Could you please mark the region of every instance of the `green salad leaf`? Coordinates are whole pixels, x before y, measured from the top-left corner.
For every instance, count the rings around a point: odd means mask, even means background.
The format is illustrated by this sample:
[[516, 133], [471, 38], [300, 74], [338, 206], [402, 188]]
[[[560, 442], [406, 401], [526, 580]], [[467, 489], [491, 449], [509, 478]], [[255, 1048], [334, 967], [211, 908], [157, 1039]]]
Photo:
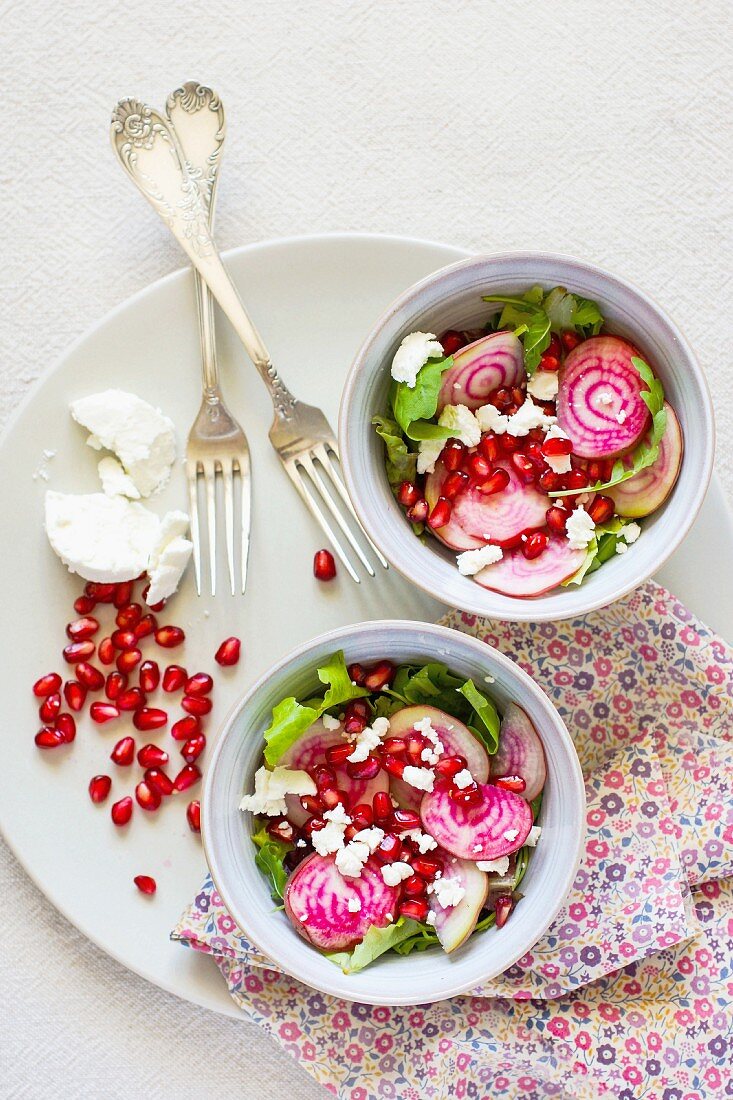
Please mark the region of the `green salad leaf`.
[[497, 751], [500, 720], [495, 707], [488, 697], [476, 687], [472, 680], [465, 681], [449, 671], [446, 665], [439, 662], [429, 662], [422, 666], [401, 666], [388, 693], [405, 705], [429, 705], [445, 711], [466, 723], [491, 755]]
[[414, 387], [409, 387], [405, 382], [393, 383], [390, 395], [391, 404], [396, 422], [408, 438], [415, 440], [449, 438], [450, 430], [431, 422], [436, 414], [443, 373], [453, 365], [452, 356], [440, 359], [431, 359], [426, 362], [417, 375]]
[[357, 973], [387, 951], [397, 948], [399, 944], [418, 933], [422, 926], [416, 921], [400, 917], [395, 923], [382, 928], [371, 926], [361, 942], [350, 952], [329, 953], [325, 956], [341, 969], [346, 974]]
[[262, 824], [256, 833], [251, 838], [257, 849], [255, 860], [257, 866], [267, 879], [274, 899], [283, 900], [285, 885], [288, 877], [288, 873], [283, 866], [284, 857], [290, 849], [289, 845], [270, 836], [267, 831], [266, 825]]
[[327, 659], [323, 666], [317, 669], [318, 678], [328, 688], [322, 700], [312, 699], [305, 706], [292, 697], [287, 698], [275, 706], [270, 724], [264, 733], [265, 746], [264, 755], [266, 764], [271, 767], [277, 764], [284, 754], [323, 713], [332, 708], [369, 694], [368, 689], [355, 686], [349, 677], [343, 652], [339, 651]]
[[524, 347], [525, 368], [530, 375], [537, 369], [542, 355], [548, 348], [552, 333], [568, 330], [577, 332], [584, 336], [596, 335], [605, 321], [596, 302], [573, 294], [562, 287], [555, 287], [546, 294], [541, 286], [531, 287], [523, 296], [493, 295], [484, 296], [483, 301], [500, 303], [504, 306], [497, 325], [499, 329], [510, 328], [521, 339]]
[[498, 748], [500, 725], [500, 720], [496, 709], [492, 701], [482, 692], [477, 689], [473, 681], [469, 680], [456, 690], [469, 702], [473, 710], [474, 721], [469, 723], [472, 729], [479, 737], [489, 754], [495, 754]]
[[403, 481], [414, 481], [416, 477], [417, 454], [409, 450], [399, 425], [395, 420], [384, 416], [375, 416], [371, 421], [377, 432], [384, 442], [387, 454], [386, 469], [388, 480], [393, 489], [397, 489]]
[[619, 537], [623, 528], [627, 525], [627, 521], [619, 517], [615, 517], [606, 524], [595, 527], [594, 535], [588, 545], [585, 559], [576, 573], [561, 583], [561, 586], [579, 585], [586, 575], [593, 572], [614, 556]]

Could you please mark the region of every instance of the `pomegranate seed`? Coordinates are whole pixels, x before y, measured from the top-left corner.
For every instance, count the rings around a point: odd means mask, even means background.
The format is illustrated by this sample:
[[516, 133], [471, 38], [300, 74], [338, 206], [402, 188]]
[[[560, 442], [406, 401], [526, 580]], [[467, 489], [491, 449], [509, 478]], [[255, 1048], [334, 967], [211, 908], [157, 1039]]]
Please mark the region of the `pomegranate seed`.
[[67, 624], [66, 629], [67, 636], [73, 641], [83, 641], [91, 638], [99, 630], [100, 625], [97, 619], [88, 616], [82, 617]]
[[519, 449], [521, 445], [522, 440], [507, 433], [505, 433], [499, 437], [499, 443], [501, 450], [507, 453], [512, 453]]
[[512, 897], [508, 895], [502, 895], [496, 899], [494, 906], [496, 917], [496, 927], [500, 928], [504, 926], [514, 905]]
[[592, 483], [602, 480], [603, 476], [603, 465], [601, 461], [593, 460], [587, 463], [587, 472], [589, 480]]
[[202, 733], [184, 742], [181, 751], [181, 755], [187, 763], [192, 764], [201, 754], [205, 748], [206, 744], [206, 736]]
[[64, 697], [71, 710], [78, 712], [83, 708], [86, 699], [87, 691], [85, 686], [75, 680], [69, 680], [64, 686]]
[[111, 636], [111, 640], [115, 648], [121, 651], [128, 651], [135, 647], [137, 640], [137, 636], [133, 630], [115, 630]]
[[66, 743], [72, 743], [76, 736], [76, 723], [72, 715], [66, 712], [62, 712], [55, 718], [54, 728], [62, 733]]
[[168, 713], [160, 708], [142, 707], [135, 712], [133, 719], [133, 724], [135, 728], [141, 731], [147, 731], [160, 728], [166, 725], [168, 721]]
[[424, 523], [427, 518], [429, 510], [427, 502], [424, 498], [420, 498], [412, 507], [408, 509], [406, 515], [410, 522], [417, 524]]
[[223, 666], [232, 666], [237, 664], [239, 660], [241, 643], [237, 637], [230, 637], [224, 640], [217, 650], [215, 656], [217, 663]]
[[131, 796], [126, 796], [113, 804], [111, 808], [111, 818], [114, 824], [119, 827], [126, 825], [130, 821], [133, 810], [133, 802]]
[[115, 745], [110, 755], [110, 759], [116, 764], [120, 766], [129, 766], [133, 763], [135, 751], [135, 742], [132, 737], [128, 736], [119, 740]]
[[411, 859], [413, 870], [423, 878], [429, 881], [435, 878], [436, 874], [442, 870], [442, 861], [425, 855], [418, 855]]
[[38, 697], [47, 697], [61, 690], [62, 678], [58, 673], [52, 673], [41, 677], [37, 680], [33, 686], [33, 693]]
[[489, 477], [477, 486], [478, 489], [482, 494], [489, 495], [505, 490], [510, 482], [510, 475], [503, 467], [497, 467], [491, 473]]
[[492, 432], [483, 435], [478, 445], [477, 450], [490, 465], [494, 465], [499, 457], [500, 450], [497, 438]]
[[116, 585], [112, 600], [116, 608], [120, 609], [130, 602], [132, 594], [132, 581], [123, 581]]
[[326, 809], [334, 809], [338, 804], [347, 809], [348, 799], [343, 791], [332, 788], [320, 791], [320, 798]]
[[352, 682], [358, 686], [363, 686], [366, 676], [366, 672], [362, 665], [357, 663], [355, 663], [348, 666], [347, 669], [348, 675]]
[[352, 779], [359, 780], [369, 780], [374, 778], [379, 774], [380, 768], [379, 760], [375, 756], [370, 756], [363, 761], [347, 763], [346, 768], [347, 773]]
[[467, 462], [468, 472], [477, 480], [483, 480], [489, 475], [491, 468], [491, 463], [479, 452], [477, 451], [470, 456]]
[[392, 861], [399, 855], [401, 848], [401, 843], [398, 837], [392, 834], [387, 834], [374, 852], [377, 858], [384, 862]]
[[208, 714], [212, 709], [213, 703], [207, 696], [184, 695], [181, 701], [181, 706], [183, 710], [190, 714], [201, 716]]
[[382, 742], [382, 748], [384, 752], [390, 755], [399, 756], [405, 753], [407, 746], [406, 741], [402, 738], [388, 738]]
[[420, 495], [418, 488], [411, 482], [405, 481], [400, 484], [397, 493], [397, 499], [404, 507], [409, 507], [416, 503]]
[[428, 517], [428, 525], [433, 529], [439, 529], [445, 526], [449, 522], [451, 515], [452, 507], [449, 501], [443, 497], [439, 497]]
[[586, 488], [589, 483], [588, 478], [584, 471], [580, 469], [573, 469], [565, 476], [565, 488], [574, 490]]
[[559, 535], [565, 533], [568, 514], [564, 508], [557, 506], [551, 506], [546, 513], [546, 521], [547, 525], [552, 532]]
[[170, 693], [181, 690], [187, 681], [188, 677], [187, 669], [179, 665], [173, 664], [166, 667], [163, 673], [162, 680], [162, 687], [165, 692]]
[[526, 782], [521, 776], [515, 775], [506, 775], [508, 776], [498, 777], [493, 780], [494, 784], [501, 789], [507, 790], [516, 793], [521, 794], [526, 788]]
[[201, 773], [198, 767], [194, 764], [186, 764], [174, 779], [174, 787], [176, 791], [180, 792], [189, 788], [201, 779]]
[[472, 783], [463, 788], [459, 788], [452, 784], [448, 787], [448, 793], [450, 798], [459, 805], [468, 806], [476, 805], [481, 801], [482, 797], [480, 789], [476, 783]]
[[610, 520], [614, 513], [615, 509], [615, 502], [609, 497], [598, 494], [588, 507], [588, 513], [595, 524], [602, 524]]
[[551, 356], [559, 357], [561, 353], [561, 347], [560, 338], [557, 333], [552, 332], [549, 343], [545, 353]]
[[300, 796], [300, 802], [303, 809], [308, 813], [314, 815], [318, 815], [324, 811], [324, 805], [318, 797], [311, 795]]
[[442, 757], [434, 766], [434, 770], [437, 775], [444, 778], [451, 778], [467, 767], [467, 761], [460, 755]]
[[150, 693], [156, 690], [160, 682], [160, 673], [158, 664], [154, 661], [150, 660], [146, 660], [140, 665], [139, 674], [139, 680], [140, 686], [143, 692]]
[[201, 828], [201, 809], [199, 800], [193, 800], [187, 805], [186, 815], [189, 827], [192, 832], [199, 833]]
[[377, 821], [384, 821], [391, 817], [393, 807], [389, 795], [385, 792], [377, 792], [373, 797], [372, 805], [373, 809], [374, 817]]
[[155, 894], [157, 887], [155, 879], [150, 876], [144, 875], [138, 875], [133, 878], [134, 883], [140, 892], [146, 895], [151, 896]]
[[144, 780], [137, 784], [135, 791], [135, 796], [136, 800], [142, 809], [148, 812], [154, 812], [158, 810], [161, 804], [162, 798], [159, 792]]
[[313, 567], [314, 576], [320, 581], [327, 582], [335, 578], [336, 574], [336, 567], [335, 560], [332, 553], [326, 549], [319, 549], [314, 556]]
[[427, 901], [420, 898], [413, 898], [401, 903], [398, 908], [398, 915], [421, 922], [426, 919], [429, 909]]
[[488, 401], [501, 411], [506, 409], [512, 404], [513, 400], [511, 392], [508, 388], [503, 387], [496, 390], [489, 396]]
[[140, 620], [143, 613], [141, 605], [137, 603], [131, 603], [121, 608], [118, 612], [115, 618], [115, 622], [118, 628], [122, 630], [134, 629]]
[[133, 648], [120, 653], [116, 660], [116, 666], [119, 672], [129, 673], [133, 671], [135, 667], [139, 664], [142, 658], [142, 654], [139, 648]]
[[212, 691], [213, 685], [213, 679], [208, 673], [197, 672], [187, 680], [185, 686], [185, 694], [191, 696], [203, 696], [207, 695]]
[[356, 825], [358, 829], [364, 829], [372, 826], [374, 819], [374, 814], [372, 806], [367, 803], [360, 803], [355, 806], [351, 812], [352, 822]]
[[527, 560], [533, 560], [541, 555], [547, 548], [549, 544], [549, 536], [543, 532], [535, 532], [527, 536], [527, 540], [523, 542], [521, 547], [523, 555]]
[[91, 691], [96, 691], [101, 690], [105, 683], [105, 678], [103, 673], [94, 666], [87, 662], [80, 662], [75, 669], [76, 679], [85, 687]]
[[556, 356], [545, 353], [541, 356], [539, 367], [540, 370], [548, 372], [557, 372], [560, 366], [560, 359]]
[[111, 602], [114, 598], [116, 586], [114, 584], [93, 582], [86, 582], [84, 590], [84, 595], [96, 602], [104, 603]]
[[110, 700], [115, 700], [127, 689], [128, 678], [125, 674], [116, 671], [109, 674], [106, 680], [105, 693]]
[[46, 697], [41, 704], [39, 708], [39, 718], [45, 723], [49, 723], [53, 721], [60, 710], [61, 706], [61, 695], [57, 692]]
[[102, 803], [106, 800], [110, 792], [112, 784], [111, 778], [103, 774], [94, 776], [90, 781], [88, 788], [90, 798], [92, 802], [97, 804]]
[[396, 666], [391, 662], [387, 661], [383, 661], [376, 664], [369, 672], [365, 678], [364, 686], [371, 692], [377, 692], [382, 690], [391, 684], [396, 674]]
[[306, 837], [310, 837], [312, 833], [325, 827], [326, 823], [322, 818], [316, 817], [312, 817], [303, 825], [302, 830]]
[[448, 472], [453, 472], [459, 469], [463, 463], [466, 452], [465, 445], [460, 441], [456, 439], [451, 439], [446, 444], [442, 452], [440, 457], [445, 467]]
[[359, 830], [352, 822], [351, 824], [347, 825], [345, 829], [344, 836], [347, 843], [355, 838]]
[[139, 620], [134, 629], [138, 641], [145, 637], [154, 633], [157, 629], [157, 620], [153, 614], [146, 614]]
[[444, 497], [449, 500], [453, 500], [469, 483], [469, 476], [464, 472], [459, 470], [451, 473], [447, 476], [441, 488], [441, 492]]
[[102, 702], [96, 701], [91, 704], [90, 711], [90, 716], [92, 720], [99, 724], [104, 724], [112, 720], [119, 718], [120, 712], [117, 706], [111, 702]]
[[347, 704], [344, 713], [344, 728], [347, 733], [359, 733], [365, 728], [368, 722], [371, 712], [369, 705], [362, 699], [356, 699]]
[[96, 600], [84, 595], [77, 598], [74, 602], [73, 606], [78, 615], [83, 616], [87, 616], [93, 611], [96, 606]]
[[43, 749], [49, 749], [57, 747], [66, 743], [63, 731], [49, 726], [43, 726], [36, 734], [34, 739], [37, 746]]
[[157, 628], [155, 635], [155, 639], [157, 644], [163, 648], [174, 648], [182, 644], [185, 639], [185, 633], [180, 627], [169, 625]]
[[425, 894], [427, 885], [426, 881], [417, 874], [413, 874], [402, 883], [405, 894], [409, 897], [419, 897]]
[[93, 655], [95, 651], [95, 643], [88, 639], [82, 641], [72, 642], [63, 649], [62, 654], [65, 661], [70, 664], [76, 664], [85, 660]]
[[326, 759], [330, 765], [338, 766], [344, 763], [353, 750], [353, 746], [349, 743], [345, 743], [332, 746], [326, 749], [325, 754]]
[[332, 769], [326, 765], [319, 765], [313, 769], [311, 773], [315, 781], [317, 789], [320, 791], [335, 787], [337, 785], [336, 774]]
[[141, 767], [146, 768], [160, 767], [166, 765], [170, 759], [168, 753], [154, 744], [148, 743], [140, 748], [137, 754], [137, 760]]
[[451, 356], [466, 344], [466, 342], [462, 333], [455, 330], [448, 330], [439, 338], [445, 357]]
[[146, 697], [139, 687], [132, 687], [120, 693], [116, 701], [118, 706], [121, 711], [135, 711], [145, 706], [146, 702]]
[[172, 737], [176, 740], [184, 741], [200, 732], [200, 724], [198, 719], [194, 716], [188, 715], [174, 723], [170, 731]]
[[520, 452], [516, 452], [511, 455], [510, 461], [521, 481], [527, 484], [533, 480], [535, 471], [532, 463], [525, 455]]
[[390, 755], [389, 754], [385, 754], [382, 760], [382, 766], [389, 774], [398, 778], [402, 777], [406, 765], [404, 761]]
[[115, 650], [111, 638], [106, 637], [100, 641], [97, 652], [100, 662], [105, 665], [109, 665], [112, 664], [115, 658]]
[[550, 437], [545, 440], [542, 445], [542, 451], [545, 455], [556, 456], [566, 456], [571, 454], [573, 449], [573, 445], [570, 439], [559, 437]]
[[406, 752], [414, 764], [420, 765], [422, 761], [422, 753], [427, 744], [426, 740], [419, 733], [411, 733], [406, 740]]
[[407, 809], [398, 808], [393, 811], [391, 821], [392, 827], [397, 831], [405, 831], [420, 828], [420, 815], [414, 811]]
[[174, 790], [173, 782], [165, 772], [159, 767], [148, 767], [144, 773], [143, 779], [148, 786], [159, 795], [166, 797], [172, 794]]
[[267, 826], [267, 833], [271, 836], [285, 843], [291, 843], [294, 841], [296, 832], [294, 826], [286, 819], [276, 819], [269, 822]]
[[566, 329], [561, 335], [562, 344], [566, 351], [571, 351], [581, 342], [581, 338], [574, 332]]
[[539, 487], [544, 491], [548, 493], [558, 491], [563, 484], [562, 476], [556, 473], [552, 470], [548, 469], [543, 471], [540, 475], [538, 482]]

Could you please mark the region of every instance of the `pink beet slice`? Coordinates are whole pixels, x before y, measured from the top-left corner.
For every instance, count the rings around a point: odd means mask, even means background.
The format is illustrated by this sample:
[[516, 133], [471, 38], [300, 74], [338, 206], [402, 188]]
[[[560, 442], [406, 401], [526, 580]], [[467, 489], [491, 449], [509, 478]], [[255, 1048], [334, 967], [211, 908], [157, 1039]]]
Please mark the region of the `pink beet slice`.
[[528, 561], [519, 549], [505, 550], [502, 560], [486, 567], [473, 576], [473, 580], [487, 589], [511, 596], [528, 598], [540, 595], [553, 589], [576, 573], [585, 559], [586, 551], [571, 548], [567, 539], [563, 536], [551, 539], [547, 548], [539, 557]]
[[[473, 537], [465, 532], [452, 516], [448, 524], [439, 529], [432, 530], [432, 534], [451, 549], [458, 551], [477, 549], [487, 544], [485, 539]], [[435, 471], [427, 476], [425, 486], [425, 497], [431, 511], [440, 495], [441, 487], [448, 473], [440, 460], [435, 467]]]
[[510, 703], [506, 709], [501, 723], [498, 752], [491, 758], [491, 777], [494, 778], [517, 775], [524, 779], [526, 786], [521, 796], [530, 803], [542, 791], [546, 778], [546, 761], [541, 741], [532, 723], [524, 711], [514, 703]]
[[681, 465], [684, 445], [681, 427], [674, 411], [669, 404], [665, 402], [667, 421], [665, 432], [660, 442], [658, 458], [653, 465], [643, 470], [628, 480], [606, 491], [615, 503], [617, 512], [621, 517], [640, 518], [648, 515], [657, 509], [667, 498], [675, 485]]
[[[329, 952], [348, 950], [361, 941], [370, 927], [384, 927], [390, 923], [387, 916], [396, 914], [398, 889], [387, 885], [383, 880], [379, 864], [371, 859], [364, 865], [360, 878], [348, 878], [340, 874], [333, 856], [322, 857], [315, 852], [299, 865], [288, 880], [284, 895], [285, 911], [298, 933], [316, 947]], [[358, 900], [361, 906], [358, 912], [350, 912], [348, 906], [349, 900]]]
[[447, 404], [462, 404], [474, 410], [487, 402], [489, 394], [498, 388], [520, 386], [526, 379], [522, 346], [517, 336], [512, 332], [501, 331], [485, 336], [467, 345], [453, 356], [453, 366], [444, 374], [438, 405], [439, 413]]
[[639, 356], [638, 350], [628, 342], [616, 336], [604, 335], [589, 338], [570, 352], [560, 372], [557, 405], [558, 424], [572, 440], [574, 453], [582, 458], [597, 459], [618, 456], [635, 447], [650, 425], [650, 413], [640, 394], [646, 387], [631, 359]]
[[[326, 764], [325, 753], [327, 748], [343, 743], [344, 735], [342, 730], [327, 731], [319, 719], [285, 753], [279, 763], [292, 769], [310, 771], [316, 766]], [[352, 779], [344, 768], [336, 768], [337, 787], [347, 795], [350, 807], [362, 802], [371, 802], [375, 794], [380, 791], [387, 792], [389, 788], [389, 775], [381, 770], [372, 780]], [[298, 796], [288, 795], [285, 800], [288, 810], [288, 819], [296, 826], [301, 827], [311, 816], [302, 808]]]
[[435, 894], [431, 894], [429, 898], [430, 907], [435, 915], [435, 930], [442, 946], [446, 953], [450, 953], [464, 943], [474, 929], [487, 897], [489, 886], [489, 879], [487, 873], [479, 870], [474, 862], [446, 855], [442, 877], [443, 881], [457, 880], [465, 892], [463, 899], [456, 906], [445, 908], [441, 906]]
[[389, 737], [405, 737], [415, 731], [415, 723], [428, 717], [443, 747], [443, 755], [448, 756], [460, 755], [466, 759], [468, 768], [478, 783], [486, 782], [489, 775], [489, 758], [483, 746], [465, 725], [451, 715], [435, 707], [424, 705], [414, 705], [403, 708], [390, 719]]
[[518, 795], [489, 784], [481, 784], [482, 800], [476, 806], [462, 806], [455, 802], [448, 793], [451, 781], [440, 781], [432, 792], [426, 793], [421, 804], [420, 812], [424, 830], [432, 835], [438, 843], [450, 853], [464, 859], [475, 860], [495, 859], [514, 852], [524, 844], [532, 826], [532, 814], [528, 803]]
[[507, 463], [504, 467], [509, 476], [509, 483], [504, 490], [488, 495], [475, 488], [471, 487], [459, 494], [453, 503], [451, 520], [468, 535], [500, 545], [510, 541], [526, 530], [543, 527], [547, 510], [551, 502], [546, 494], [540, 491], [532, 484], [526, 485], [521, 481], [511, 465]]

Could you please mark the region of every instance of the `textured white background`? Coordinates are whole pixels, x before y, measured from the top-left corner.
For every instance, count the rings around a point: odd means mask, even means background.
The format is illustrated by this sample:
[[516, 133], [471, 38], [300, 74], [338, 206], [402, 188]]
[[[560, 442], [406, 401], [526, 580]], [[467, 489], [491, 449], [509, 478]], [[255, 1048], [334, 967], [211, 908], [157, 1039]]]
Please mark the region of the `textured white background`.
[[[733, 17], [720, 0], [537, 0], [533, 3], [360, 0], [221, 1], [211, 5], [32, 1], [0, 4], [6, 145], [2, 159], [3, 235], [0, 413], [5, 420], [33, 380], [93, 321], [139, 288], [182, 264], [179, 252], [118, 170], [107, 147], [107, 120], [115, 100], [130, 93], [160, 104], [169, 90], [184, 79], [199, 78], [219, 89], [228, 111], [229, 135], [218, 208], [219, 242], [228, 247], [272, 236], [334, 230], [384, 231], [447, 240], [473, 249], [549, 248], [597, 261], [637, 282], [668, 308], [696, 347], [714, 388], [719, 431], [718, 470], [733, 495], [733, 396], [730, 388], [733, 143], [730, 130]], [[54, 912], [4, 848], [0, 851], [4, 920], [0, 922], [1, 972], [4, 1010], [0, 1095], [12, 1097], [192, 1097], [202, 1094], [270, 1100], [290, 1093], [304, 1100], [325, 1095], [253, 1028], [194, 1008], [153, 988], [101, 954]]]

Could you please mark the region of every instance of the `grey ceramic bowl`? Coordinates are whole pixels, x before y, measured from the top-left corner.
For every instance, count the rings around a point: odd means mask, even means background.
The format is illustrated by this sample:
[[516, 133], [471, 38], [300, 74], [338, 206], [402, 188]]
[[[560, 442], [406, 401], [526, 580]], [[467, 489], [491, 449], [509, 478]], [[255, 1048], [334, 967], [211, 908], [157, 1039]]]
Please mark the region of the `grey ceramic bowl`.
[[[340, 452], [350, 496], [365, 530], [395, 568], [409, 580], [452, 607], [503, 620], [536, 621], [570, 618], [611, 603], [651, 577], [684, 539], [702, 504], [712, 471], [714, 447], [714, 418], [706, 381], [689, 345], [669, 317], [639, 289], [593, 265], [550, 253], [518, 252], [476, 257], [447, 266], [409, 289], [380, 317], [358, 353], [348, 377], [342, 399], [339, 424]], [[614, 558], [576, 587], [562, 588], [532, 599], [520, 599], [488, 591], [457, 572], [454, 554], [430, 537], [423, 542], [414, 536], [391, 492], [385, 473], [383, 445], [371, 425], [373, 415], [386, 411], [391, 359], [404, 336], [415, 329], [439, 333], [448, 328], [469, 328], [484, 324], [490, 307], [480, 299], [483, 294], [523, 292], [533, 284], [560, 285], [599, 302], [610, 330], [633, 341], [650, 359], [679, 418], [684, 436], [685, 452], [678, 482], [665, 504], [643, 522], [643, 534], [628, 554]]]
[[[585, 842], [585, 800], [583, 779], [570, 735], [547, 697], [519, 666], [486, 644], [448, 628], [405, 621], [376, 621], [343, 628], [323, 635], [298, 648], [270, 670], [253, 687], [231, 713], [210, 762], [203, 797], [202, 833], [207, 860], [214, 882], [232, 916], [253, 944], [286, 973], [321, 991], [350, 1000], [393, 1005], [431, 1002], [466, 992], [502, 972], [538, 941], [558, 912], [571, 887]], [[489, 690], [501, 709], [514, 700], [528, 713], [543, 740], [548, 770], [540, 822], [543, 831], [522, 884], [524, 897], [502, 930], [491, 929], [470, 939], [450, 957], [437, 948], [406, 957], [386, 955], [360, 973], [348, 976], [297, 935], [284, 913], [275, 909], [265, 880], [255, 865], [251, 836], [253, 816], [237, 809], [243, 792], [253, 790], [253, 775], [262, 762], [262, 734], [269, 722], [273, 706], [287, 696], [306, 697], [318, 686], [315, 668], [326, 655], [343, 648], [348, 662], [388, 658], [398, 663], [434, 659], [444, 661], [451, 669], [483, 686], [486, 675], [496, 677]]]

